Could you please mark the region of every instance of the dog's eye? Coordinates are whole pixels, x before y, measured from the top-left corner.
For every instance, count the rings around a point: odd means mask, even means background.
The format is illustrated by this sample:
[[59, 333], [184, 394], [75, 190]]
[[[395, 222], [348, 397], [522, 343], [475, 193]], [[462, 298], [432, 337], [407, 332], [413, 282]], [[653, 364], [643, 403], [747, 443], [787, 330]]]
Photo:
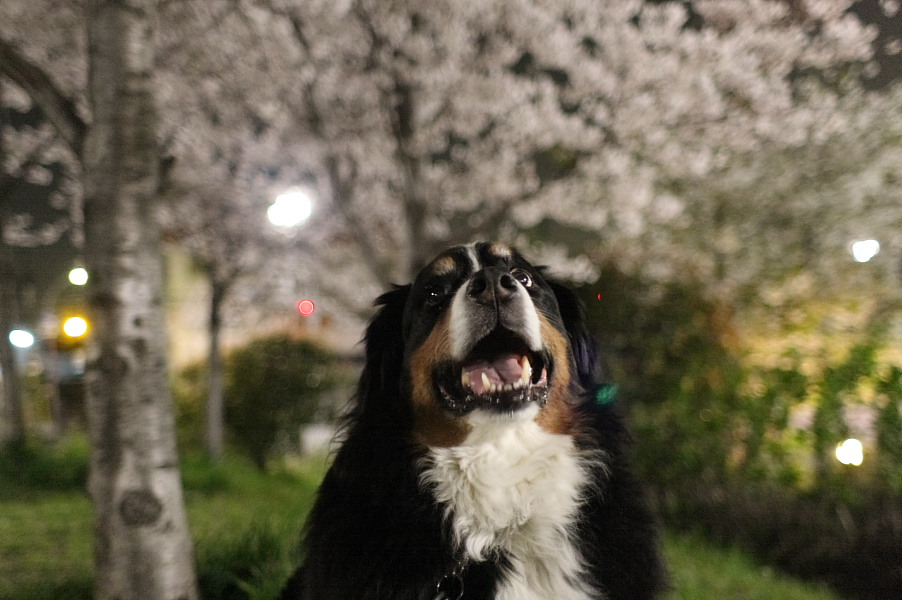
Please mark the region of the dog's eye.
[[521, 269], [513, 269], [510, 274], [520, 283], [526, 288], [531, 287], [532, 283], [532, 279], [530, 275], [525, 271]]
[[426, 288], [425, 295], [425, 300], [426, 304], [433, 306], [441, 303], [445, 296], [444, 289], [437, 286]]

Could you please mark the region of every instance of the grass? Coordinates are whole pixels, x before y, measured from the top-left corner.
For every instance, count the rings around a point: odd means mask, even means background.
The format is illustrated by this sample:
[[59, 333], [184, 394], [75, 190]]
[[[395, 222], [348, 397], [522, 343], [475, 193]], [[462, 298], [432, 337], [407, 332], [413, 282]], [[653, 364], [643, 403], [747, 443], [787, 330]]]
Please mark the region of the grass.
[[[299, 531], [323, 471], [323, 458], [283, 465], [264, 475], [242, 460], [231, 460], [215, 467], [196, 457], [188, 457], [183, 464], [183, 477], [189, 521], [195, 541], [200, 584], [204, 600], [273, 599], [294, 565]], [[0, 458], [0, 600], [87, 600], [92, 596], [91, 507], [84, 488], [87, 450], [83, 441], [77, 441], [53, 450], [39, 448]], [[838, 600], [826, 588], [800, 583], [757, 565], [736, 550], [717, 549], [690, 535], [667, 533], [664, 552], [670, 566], [673, 588], [666, 600]]]
[[[221, 465], [212, 465], [197, 457], [186, 458], [182, 470], [188, 516], [195, 543], [199, 582], [205, 600], [274, 598], [295, 565], [298, 535], [326, 463], [322, 458], [279, 467], [264, 475], [243, 460], [231, 459]], [[85, 443], [80, 441], [55, 449], [27, 450], [0, 458], [0, 600], [90, 600], [92, 585], [92, 555], [91, 506], [85, 490], [87, 450]]]
[[664, 550], [672, 581], [672, 590], [667, 600], [712, 600], [717, 599], [740, 600], [838, 600], [838, 596], [824, 585], [804, 583], [776, 572], [771, 568], [757, 565], [746, 555], [735, 549], [715, 548], [695, 535], [669, 533], [665, 537]]

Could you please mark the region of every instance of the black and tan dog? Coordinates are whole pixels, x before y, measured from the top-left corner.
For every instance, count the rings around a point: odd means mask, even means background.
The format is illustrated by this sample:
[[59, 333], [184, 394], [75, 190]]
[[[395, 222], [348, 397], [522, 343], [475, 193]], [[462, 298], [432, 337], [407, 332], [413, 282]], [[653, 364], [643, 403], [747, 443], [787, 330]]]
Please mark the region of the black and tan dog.
[[542, 272], [505, 244], [479, 243], [449, 249], [430, 263], [411, 285], [396, 288], [378, 299], [379, 310], [366, 332], [366, 361], [354, 407], [346, 422], [345, 439], [323, 483], [307, 526], [302, 566], [289, 583], [283, 598], [295, 600], [418, 600], [450, 599], [485, 600], [641, 600], [655, 597], [663, 587], [664, 575], [652, 521], [628, 466], [628, 436], [615, 406], [595, 402], [595, 346], [587, 332], [582, 308], [572, 291], [545, 279]]

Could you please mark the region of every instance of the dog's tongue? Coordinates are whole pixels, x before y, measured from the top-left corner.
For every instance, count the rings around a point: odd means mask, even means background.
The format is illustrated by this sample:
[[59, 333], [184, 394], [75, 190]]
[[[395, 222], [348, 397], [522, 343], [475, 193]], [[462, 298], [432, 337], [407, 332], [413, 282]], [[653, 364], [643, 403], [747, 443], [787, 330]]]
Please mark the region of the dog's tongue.
[[490, 361], [479, 361], [463, 366], [462, 375], [467, 385], [477, 394], [482, 394], [487, 391], [483, 375], [491, 385], [513, 384], [521, 378], [523, 371], [522, 356], [515, 354], [504, 354]]

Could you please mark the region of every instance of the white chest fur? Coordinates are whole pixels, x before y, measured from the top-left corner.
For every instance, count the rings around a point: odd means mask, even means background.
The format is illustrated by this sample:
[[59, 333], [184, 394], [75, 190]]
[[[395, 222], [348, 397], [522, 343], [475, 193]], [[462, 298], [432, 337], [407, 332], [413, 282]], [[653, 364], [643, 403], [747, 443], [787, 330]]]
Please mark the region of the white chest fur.
[[512, 571], [497, 593], [498, 600], [584, 600], [594, 597], [582, 582], [582, 559], [570, 539], [572, 524], [587, 477], [570, 436], [552, 434], [543, 430], [531, 420], [514, 423], [508, 420], [489, 420], [475, 424], [464, 445], [448, 448], [433, 448], [421, 479], [434, 490], [435, 498], [444, 505], [456, 539], [470, 561], [479, 561], [489, 557], [493, 551], [500, 550], [511, 559]]

